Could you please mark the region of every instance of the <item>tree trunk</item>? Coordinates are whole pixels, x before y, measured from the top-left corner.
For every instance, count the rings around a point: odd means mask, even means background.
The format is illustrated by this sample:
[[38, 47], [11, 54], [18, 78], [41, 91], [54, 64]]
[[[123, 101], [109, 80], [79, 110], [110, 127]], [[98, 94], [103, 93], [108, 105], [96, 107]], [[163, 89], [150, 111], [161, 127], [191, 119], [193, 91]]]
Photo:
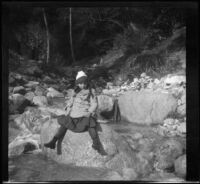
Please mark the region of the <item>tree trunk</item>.
[[50, 63], [49, 62], [50, 48], [50, 41], [49, 32], [48, 25], [45, 12], [45, 10], [43, 7], [43, 15], [46, 29], [46, 34], [47, 40], [46, 38], [47, 44], [47, 48], [46, 53], [47, 51], [46, 55], [47, 54], [46, 64]]
[[74, 63], [75, 61], [74, 51], [73, 48], [72, 35], [72, 8], [69, 8], [69, 27], [70, 31], [69, 29], [70, 35], [70, 44], [72, 59]]

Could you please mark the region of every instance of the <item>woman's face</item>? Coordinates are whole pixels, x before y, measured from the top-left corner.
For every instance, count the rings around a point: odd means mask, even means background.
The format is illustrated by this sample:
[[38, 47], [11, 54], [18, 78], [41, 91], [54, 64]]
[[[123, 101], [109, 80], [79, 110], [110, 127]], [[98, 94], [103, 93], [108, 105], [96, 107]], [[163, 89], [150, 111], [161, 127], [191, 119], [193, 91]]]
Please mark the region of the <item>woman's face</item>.
[[84, 84], [86, 83], [79, 83], [78, 85], [80, 89], [84, 89], [86, 85]]

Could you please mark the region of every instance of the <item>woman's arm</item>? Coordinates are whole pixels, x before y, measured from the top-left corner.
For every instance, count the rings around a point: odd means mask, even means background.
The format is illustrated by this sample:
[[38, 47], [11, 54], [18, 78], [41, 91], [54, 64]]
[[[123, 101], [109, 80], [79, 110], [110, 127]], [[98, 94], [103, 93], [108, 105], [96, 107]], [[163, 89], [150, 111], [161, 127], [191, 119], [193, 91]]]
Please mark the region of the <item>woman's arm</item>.
[[72, 107], [75, 95], [75, 92], [73, 92], [73, 93], [69, 100], [66, 101], [66, 105], [64, 109], [66, 110], [67, 108], [71, 108]]
[[92, 91], [93, 97], [91, 94], [90, 99], [90, 106], [88, 110], [91, 114], [95, 113], [96, 110], [98, 105], [97, 100], [96, 93], [95, 95], [95, 91], [93, 88]]

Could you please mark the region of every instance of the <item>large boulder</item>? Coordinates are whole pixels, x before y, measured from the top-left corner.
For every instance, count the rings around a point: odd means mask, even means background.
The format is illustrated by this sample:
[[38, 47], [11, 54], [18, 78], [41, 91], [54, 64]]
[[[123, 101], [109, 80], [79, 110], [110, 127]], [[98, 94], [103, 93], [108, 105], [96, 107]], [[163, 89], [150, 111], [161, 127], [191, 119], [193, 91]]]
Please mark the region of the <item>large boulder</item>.
[[184, 178], [186, 175], [186, 155], [183, 155], [181, 156], [175, 160], [175, 165], [174, 163], [175, 167], [175, 171], [177, 175]]
[[48, 105], [48, 101], [46, 97], [44, 96], [34, 96], [33, 98], [33, 102], [35, 105], [42, 106], [47, 106]]
[[155, 92], [143, 91], [137, 92], [133, 91], [129, 91], [119, 97], [119, 105], [121, 116], [123, 119], [132, 123], [143, 124], [148, 125], [156, 123], [163, 123], [163, 120], [169, 115], [175, 111], [177, 107], [177, 102], [176, 100], [171, 94], [167, 93]]
[[[16, 117], [9, 128], [9, 156], [19, 155], [26, 152], [36, 150], [40, 148], [40, 143], [41, 145], [40, 138], [41, 126], [47, 121], [50, 119], [50, 112], [47, 110], [43, 109], [29, 108], [27, 111], [20, 115]], [[10, 138], [11, 136], [12, 138], [11, 140]], [[16, 128], [11, 128], [14, 127]]]
[[18, 87], [14, 87], [13, 92], [13, 94], [17, 94], [16, 93], [24, 95], [26, 93], [26, 89], [22, 86], [16, 86]]
[[25, 85], [25, 86], [31, 88], [35, 88], [38, 84], [39, 86], [39, 82], [35, 81], [30, 81], [26, 84]]
[[9, 85], [14, 86], [18, 85], [22, 85], [28, 81], [26, 80], [24, 75], [23, 77], [21, 74], [19, 74], [14, 72], [10, 72], [9, 75]]
[[47, 97], [50, 98], [48, 97], [53, 98], [59, 97], [57, 98], [62, 98], [65, 96], [60, 92], [51, 87], [46, 90], [48, 90]]
[[154, 163], [157, 163], [156, 168], [159, 170], [165, 170], [170, 169], [174, 167], [174, 163], [177, 158], [182, 155], [184, 151], [184, 147], [181, 142], [178, 141], [174, 139], [170, 139], [168, 140], [167, 140], [159, 146], [158, 147], [156, 150], [156, 162]]
[[[126, 179], [130, 179], [135, 178], [139, 175], [147, 175], [152, 172], [152, 168], [150, 168], [149, 163], [143, 156], [136, 155], [126, 140], [117, 133], [113, 131], [111, 127], [105, 124], [101, 124], [101, 131], [99, 131], [99, 136], [103, 146], [105, 150], [108, 154], [108, 156], [101, 156], [97, 151], [92, 148], [92, 141], [90, 137], [88, 132], [80, 133], [75, 133], [68, 130], [63, 140], [62, 145], [62, 155], [57, 155], [56, 150], [49, 149], [44, 147], [43, 144], [49, 142], [55, 134], [59, 126], [56, 119], [51, 119], [43, 124], [41, 131], [41, 141], [42, 147], [44, 154], [48, 156], [54, 160], [60, 163], [73, 164], [77, 166], [96, 167], [101, 167], [110, 169], [116, 171]], [[131, 169], [135, 171], [132, 176], [130, 173]]]
[[99, 95], [98, 97], [97, 95], [98, 105], [98, 111], [101, 115], [105, 115], [106, 113], [108, 114], [112, 112], [114, 104], [114, 100], [113, 98], [106, 95]]
[[33, 92], [27, 92], [24, 96], [25, 98], [32, 102], [35, 95], [35, 93]]
[[29, 132], [33, 134], [40, 134], [42, 124], [47, 121], [50, 117], [50, 113], [47, 109], [46, 111], [42, 109], [42, 110], [34, 108], [29, 108], [28, 110], [19, 116], [18, 116], [14, 119], [15, 127], [17, 127], [24, 132]]
[[164, 78], [163, 79], [164, 88], [168, 88], [178, 86], [182, 84], [185, 84], [186, 82], [186, 76], [184, 75], [179, 75], [171, 76], [173, 75], [169, 75]]
[[17, 112], [19, 113], [23, 113], [26, 107], [30, 105], [31, 104], [29, 100], [26, 99], [23, 95], [19, 94], [13, 94], [9, 96], [9, 112], [12, 114]]
[[[67, 131], [67, 132], [63, 140], [62, 147], [62, 155], [60, 156], [56, 154], [56, 150], [52, 150], [44, 147], [44, 149], [45, 153], [58, 162], [69, 164], [67, 163], [72, 163], [78, 166], [102, 167], [104, 162], [106, 158], [105, 156], [101, 156], [97, 151], [92, 148], [92, 140], [88, 132], [80, 133], [75, 133], [71, 131]], [[106, 126], [102, 126], [102, 132], [99, 132], [100, 138], [105, 150], [109, 155], [113, 155], [117, 153], [116, 145], [111, 141], [111, 136], [115, 136], [113, 131], [108, 127]], [[42, 145], [47, 142], [53, 137], [59, 126], [56, 119], [54, 119], [49, 121], [44, 124], [41, 130], [41, 141]]]
[[40, 148], [39, 144], [40, 138], [39, 140], [39, 135], [29, 135], [27, 136], [19, 136], [14, 139], [16, 140], [14, 140], [9, 144], [8, 149], [8, 154], [9, 158], [11, 156], [16, 156], [21, 154], [24, 153], [38, 149]]

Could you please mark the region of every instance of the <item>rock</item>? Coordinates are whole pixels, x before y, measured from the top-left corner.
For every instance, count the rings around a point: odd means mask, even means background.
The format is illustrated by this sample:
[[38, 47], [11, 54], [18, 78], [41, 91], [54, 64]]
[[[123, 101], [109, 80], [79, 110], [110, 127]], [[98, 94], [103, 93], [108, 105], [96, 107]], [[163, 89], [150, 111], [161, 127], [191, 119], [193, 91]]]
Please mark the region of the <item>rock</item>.
[[41, 76], [43, 72], [42, 71], [37, 65], [32, 65], [31, 67], [31, 65], [27, 67], [25, 68], [27, 69], [21, 68], [20, 72], [26, 75], [37, 76]]
[[179, 126], [177, 126], [177, 131], [178, 131], [182, 134], [186, 134], [186, 122], [182, 123], [181, 122]]
[[146, 73], [143, 73], [139, 76], [143, 78], [146, 77]]
[[181, 98], [181, 100], [182, 104], [186, 104], [186, 94], [183, 94]]
[[[63, 91], [65, 88], [66, 90], [66, 85], [56, 84], [51, 84], [51, 87], [54, 88], [54, 89], [59, 91], [59, 90]], [[62, 89], [63, 90], [61, 90], [61, 89]]]
[[[63, 140], [62, 145], [62, 155], [57, 155], [55, 150], [49, 149], [42, 146], [44, 154], [47, 155], [54, 160], [60, 163], [68, 164], [70, 163], [78, 166], [97, 167], [101, 167], [110, 169], [116, 171], [122, 175], [123, 168], [131, 168], [135, 169], [137, 164], [138, 169], [136, 172], [140, 174], [145, 171], [143, 167], [141, 171], [139, 165], [144, 164], [139, 162], [142, 160], [137, 161], [136, 155], [132, 150], [127, 142], [120, 136], [115, 132], [108, 125], [102, 124], [101, 127], [103, 131], [99, 132], [100, 139], [106, 152], [108, 153], [108, 156], [102, 156], [96, 151], [92, 148], [92, 141], [88, 133], [88, 132], [79, 133], [75, 133], [70, 131], [67, 132]], [[53, 119], [46, 122], [43, 126], [41, 132], [41, 141], [42, 145], [47, 142], [53, 137], [59, 126], [56, 120]], [[148, 167], [145, 165], [146, 169]]]
[[29, 88], [27, 87], [25, 88], [26, 92], [31, 92], [32, 90], [32, 88]]
[[183, 104], [177, 107], [177, 112], [179, 117], [183, 117], [186, 116], [186, 104]]
[[133, 168], [124, 168], [123, 171], [123, 178], [126, 180], [135, 180], [138, 176], [138, 175]]
[[34, 96], [33, 98], [33, 102], [35, 105], [42, 106], [47, 106], [48, 105], [48, 101], [46, 97], [44, 96]]
[[33, 92], [30, 92], [26, 93], [24, 97], [30, 101], [32, 102], [35, 95], [35, 93]]
[[[60, 156], [56, 154], [56, 150], [52, 150], [44, 147], [44, 151], [46, 155], [47, 153], [51, 158], [60, 163], [66, 163], [64, 164], [72, 163], [78, 166], [100, 167], [102, 167], [107, 156], [101, 156], [97, 151], [92, 148], [92, 141], [88, 133], [88, 132], [79, 133], [75, 133], [71, 131], [68, 131], [65, 136], [62, 143], [62, 155]], [[110, 155], [112, 155], [116, 154], [117, 150], [116, 151], [116, 146], [111, 139], [111, 137], [115, 137], [116, 136], [109, 126], [105, 125], [101, 125], [102, 131], [103, 132], [99, 132], [100, 139], [106, 152]], [[47, 142], [53, 137], [59, 126], [56, 119], [55, 121], [54, 119], [45, 123], [42, 128], [41, 133], [41, 139], [42, 145]]]
[[175, 160], [175, 164], [174, 162], [175, 167], [175, 171], [177, 175], [177, 176], [185, 178], [186, 174], [186, 155], [183, 155], [181, 156]]
[[106, 95], [99, 95], [98, 97], [97, 95], [98, 105], [98, 110], [101, 112], [109, 112], [113, 110], [114, 101], [113, 98], [110, 97]]
[[13, 94], [17, 94], [16, 93], [24, 95], [26, 92], [25, 88], [22, 86], [18, 86], [13, 89]]
[[153, 147], [153, 140], [152, 140], [148, 138], [144, 138], [140, 139], [138, 143], [139, 143], [139, 150], [148, 151], [146, 152], [151, 152]]
[[147, 86], [147, 88], [151, 89], [155, 86], [154, 85], [151, 81]]
[[182, 102], [179, 98], [178, 102], [178, 106], [179, 106], [183, 103]]
[[158, 123], [163, 123], [163, 121], [167, 116], [173, 112], [175, 112], [177, 106], [177, 102], [175, 98], [171, 95], [167, 93], [156, 92], [142, 91], [138, 92], [134, 91], [129, 91], [120, 96], [118, 100], [119, 104], [120, 111], [122, 119], [132, 123], [143, 124], [148, 125]]
[[132, 138], [135, 140], [138, 140], [144, 137], [143, 136], [141, 133], [138, 132], [133, 135], [132, 134]]
[[164, 81], [164, 88], [169, 88], [174, 86], [181, 85], [181, 83], [186, 83], [186, 76], [168, 76], [164, 79], [163, 83]]
[[40, 134], [41, 128], [44, 122], [48, 121], [48, 120], [50, 116], [50, 113], [51, 112], [33, 108], [28, 110], [16, 118], [14, 120], [16, 127], [17, 127], [23, 131], [21, 132], [28, 132], [34, 134]]
[[143, 177], [147, 176], [152, 172], [153, 168], [153, 166], [152, 161], [153, 159], [146, 158], [146, 155], [141, 154], [141, 153], [140, 151], [137, 155], [136, 153], [136, 159], [134, 168], [135, 170], [138, 174], [139, 175]]
[[91, 66], [94, 67], [94, 68], [98, 66], [96, 63]]
[[118, 172], [114, 171], [112, 171], [108, 172], [109, 173], [105, 176], [104, 180], [109, 180], [107, 181], [112, 180], [117, 180], [115, 181], [120, 180], [125, 180], [123, 178]]
[[46, 90], [48, 90], [47, 97], [53, 97], [51, 98], [60, 97], [64, 97], [64, 95], [53, 88], [51, 87]]
[[171, 118], [168, 118], [164, 120], [163, 125], [166, 126], [174, 124], [175, 120]]
[[22, 132], [20, 130], [12, 126], [14, 125], [11, 125], [10, 127], [10, 123], [9, 121], [9, 126], [8, 130], [9, 134], [8, 138], [8, 142], [10, 143]]
[[161, 82], [157, 79], [155, 79], [154, 82], [155, 84], [159, 84]]
[[148, 176], [148, 177], [143, 180], [147, 181], [151, 181], [164, 182], [172, 182], [176, 183], [179, 182], [183, 182], [185, 181], [181, 178], [176, 177], [173, 173], [161, 172], [155, 172], [157, 173], [153, 173]]
[[101, 91], [103, 92], [102, 93], [106, 95], [112, 95], [118, 93], [120, 91], [117, 89], [111, 89], [107, 90], [109, 89], [105, 89]]
[[29, 104], [30, 106], [30, 101], [26, 99], [23, 95], [19, 94], [14, 94], [10, 96], [9, 99], [9, 112], [12, 114], [16, 112], [22, 113]]
[[9, 93], [13, 93], [13, 91], [14, 87], [9, 86]]
[[14, 86], [18, 85], [22, 85], [27, 82], [25, 78], [20, 74], [12, 72], [10, 72], [9, 75], [9, 85]]
[[43, 83], [44, 82], [48, 84], [51, 84], [56, 82], [51, 78], [52, 77], [47, 76], [46, 75], [43, 79]]
[[136, 160], [136, 156], [134, 154], [132, 155], [128, 153], [126, 153], [122, 151], [121, 150], [119, 154], [118, 154], [113, 158], [106, 163], [106, 167], [110, 169], [114, 170], [120, 173], [121, 175], [123, 172], [123, 168], [135, 168], [136, 166], [135, 162], [139, 163]]
[[106, 87], [108, 89], [112, 88], [113, 87], [113, 83], [111, 82], [107, 82]]
[[40, 86], [36, 86], [34, 93], [38, 96], [46, 96], [46, 91], [48, 91], [44, 88]]
[[139, 79], [138, 78], [134, 78], [133, 83], [135, 83], [139, 82]]
[[182, 156], [184, 148], [183, 146], [180, 142], [174, 139], [171, 139], [167, 140], [161, 145], [157, 148], [156, 153], [157, 168], [163, 170], [169, 169], [174, 166], [174, 162], [181, 154]]
[[9, 144], [8, 149], [9, 147], [8, 151], [8, 155], [9, 157], [14, 156], [16, 156], [26, 152], [31, 151], [37, 149], [39, 149], [39, 145], [38, 142], [30, 137], [27, 137], [23, 138], [20, 136], [18, 137], [13, 141]]
[[26, 84], [25, 85], [26, 87], [35, 88], [38, 84], [39, 86], [39, 82], [35, 81], [30, 81]]
[[9, 85], [11, 85], [15, 84], [16, 80], [12, 75], [9, 75], [9, 80], [8, 78], [9, 82]]

